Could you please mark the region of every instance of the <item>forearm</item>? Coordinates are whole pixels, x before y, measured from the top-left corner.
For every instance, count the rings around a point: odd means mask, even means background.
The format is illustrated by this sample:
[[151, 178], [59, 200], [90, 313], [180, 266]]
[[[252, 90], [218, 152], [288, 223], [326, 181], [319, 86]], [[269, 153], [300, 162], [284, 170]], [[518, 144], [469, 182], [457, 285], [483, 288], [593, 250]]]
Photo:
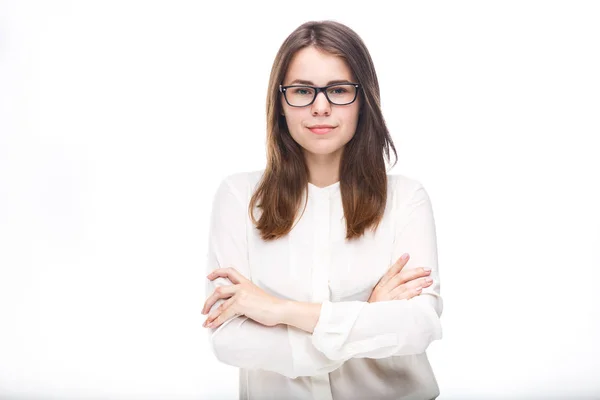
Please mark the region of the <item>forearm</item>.
[[219, 361], [229, 365], [250, 369], [261, 369], [278, 373], [294, 379], [300, 376], [315, 376], [330, 373], [342, 365], [343, 361], [329, 359], [311, 344], [311, 334], [290, 325], [280, 324], [273, 326], [265, 326], [241, 314], [216, 329], [209, 329], [210, 343], [213, 352]]
[[[327, 304], [292, 301], [285, 301], [281, 303], [278, 310], [280, 323], [296, 328], [300, 331], [310, 334], [312, 345], [330, 360], [342, 362], [353, 357], [380, 358], [396, 355], [422, 354], [433, 340], [440, 339], [442, 334], [439, 318], [441, 313], [442, 304], [439, 296], [427, 294], [421, 297], [409, 300], [391, 301], [370, 304], [365, 302], [351, 301]], [[347, 332], [347, 335], [339, 335], [340, 332]]]
[[287, 300], [282, 303], [280, 310], [281, 316], [279, 321], [283, 324], [290, 325], [309, 333], [313, 332], [319, 318], [322, 304], [320, 303], [299, 302], [297, 301]]
[[407, 300], [397, 300], [369, 303], [358, 301], [349, 301], [333, 303], [328, 301], [322, 304], [321, 315], [312, 335], [312, 345], [332, 360], [345, 360], [356, 357], [361, 358], [382, 358], [398, 355], [409, 355], [423, 353], [431, 342], [442, 337], [440, 317], [442, 307], [441, 298], [433, 294], [426, 294]]

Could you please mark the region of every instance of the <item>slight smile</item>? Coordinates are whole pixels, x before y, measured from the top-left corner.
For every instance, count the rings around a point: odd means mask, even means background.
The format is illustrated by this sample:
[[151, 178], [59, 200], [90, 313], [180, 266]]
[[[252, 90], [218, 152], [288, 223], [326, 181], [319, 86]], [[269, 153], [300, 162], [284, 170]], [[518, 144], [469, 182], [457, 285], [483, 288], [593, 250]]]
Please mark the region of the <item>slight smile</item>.
[[315, 126], [307, 128], [312, 132], [316, 134], [325, 134], [333, 130], [336, 127], [325, 125], [317, 125]]

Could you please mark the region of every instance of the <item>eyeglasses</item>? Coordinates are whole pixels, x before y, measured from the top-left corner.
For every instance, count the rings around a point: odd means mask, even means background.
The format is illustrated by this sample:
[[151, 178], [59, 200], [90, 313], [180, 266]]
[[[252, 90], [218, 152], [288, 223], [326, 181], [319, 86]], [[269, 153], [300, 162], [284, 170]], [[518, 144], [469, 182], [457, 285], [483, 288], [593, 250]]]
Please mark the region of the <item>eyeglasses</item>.
[[312, 104], [315, 100], [319, 92], [323, 92], [330, 103], [336, 105], [347, 105], [352, 103], [356, 100], [360, 84], [354, 83], [335, 84], [322, 87], [318, 87], [305, 85], [295, 85], [285, 86], [279, 85], [279, 91], [283, 93], [287, 104], [293, 107], [304, 107]]

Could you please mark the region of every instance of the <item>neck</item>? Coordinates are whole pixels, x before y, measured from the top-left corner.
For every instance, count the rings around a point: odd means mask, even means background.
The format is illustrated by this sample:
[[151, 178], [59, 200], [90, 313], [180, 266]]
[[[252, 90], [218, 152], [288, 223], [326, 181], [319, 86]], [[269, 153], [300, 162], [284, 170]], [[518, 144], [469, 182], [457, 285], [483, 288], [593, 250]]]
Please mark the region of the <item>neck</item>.
[[323, 154], [305, 153], [305, 159], [309, 173], [308, 181], [312, 184], [318, 187], [325, 187], [337, 182], [340, 180], [339, 175], [340, 164], [342, 152], [342, 148], [340, 151], [328, 154]]

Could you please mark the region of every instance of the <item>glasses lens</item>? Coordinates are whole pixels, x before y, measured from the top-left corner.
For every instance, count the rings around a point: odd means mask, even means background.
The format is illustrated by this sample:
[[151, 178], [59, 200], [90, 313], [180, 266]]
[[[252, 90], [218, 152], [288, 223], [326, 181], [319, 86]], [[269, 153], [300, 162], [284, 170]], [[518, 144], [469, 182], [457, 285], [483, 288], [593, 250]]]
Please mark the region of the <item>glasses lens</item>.
[[[340, 105], [348, 104], [354, 101], [356, 94], [356, 86], [349, 84], [341, 84], [327, 88], [327, 95], [333, 104]], [[285, 94], [288, 102], [293, 106], [305, 106], [313, 102], [315, 90], [308, 86], [295, 86], [287, 88]]]
[[285, 94], [288, 102], [293, 106], [304, 106], [309, 104], [313, 99], [315, 90], [313, 88], [305, 86], [296, 86], [287, 88]]
[[335, 104], [342, 105], [347, 104], [353, 101], [355, 97], [356, 93], [356, 88], [354, 85], [344, 84], [334, 86], [327, 89], [327, 94], [331, 102]]

